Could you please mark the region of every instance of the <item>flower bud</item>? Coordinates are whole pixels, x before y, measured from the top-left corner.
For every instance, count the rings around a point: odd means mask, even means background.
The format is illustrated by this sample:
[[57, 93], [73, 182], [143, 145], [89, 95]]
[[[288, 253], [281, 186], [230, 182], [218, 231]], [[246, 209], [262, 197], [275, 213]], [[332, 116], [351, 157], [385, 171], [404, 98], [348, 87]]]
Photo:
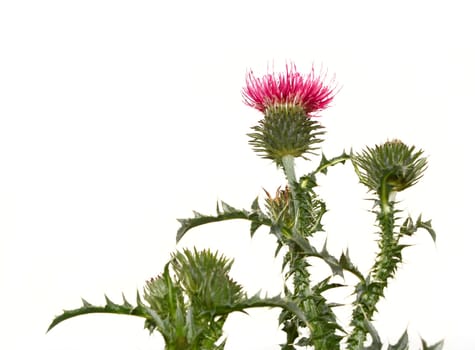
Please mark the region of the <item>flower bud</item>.
[[387, 186], [390, 192], [399, 192], [415, 184], [422, 177], [423, 173], [427, 166], [427, 159], [422, 156], [423, 150], [416, 151], [415, 146], [409, 147], [399, 140], [392, 140], [380, 145], [364, 150], [360, 153], [353, 156], [352, 160], [361, 182], [366, 185], [369, 189], [377, 193], [381, 193], [383, 186]]
[[323, 128], [319, 122], [313, 119], [310, 119], [302, 108], [298, 106], [280, 105], [276, 105], [267, 108], [265, 112], [265, 116], [256, 126], [252, 127], [253, 132], [248, 134], [251, 139], [249, 143], [257, 153], [265, 158], [270, 159], [281, 165], [283, 156], [303, 157], [307, 153], [313, 153], [314, 150], [318, 149], [317, 144], [323, 141], [320, 136], [324, 134]]

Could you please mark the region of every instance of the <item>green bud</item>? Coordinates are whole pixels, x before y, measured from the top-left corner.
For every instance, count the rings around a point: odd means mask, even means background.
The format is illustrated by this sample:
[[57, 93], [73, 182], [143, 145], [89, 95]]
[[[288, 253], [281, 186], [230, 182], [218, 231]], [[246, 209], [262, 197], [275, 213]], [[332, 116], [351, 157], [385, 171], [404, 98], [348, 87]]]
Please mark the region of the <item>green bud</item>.
[[247, 134], [252, 138], [249, 142], [255, 151], [263, 157], [275, 161], [278, 165], [282, 165], [282, 159], [284, 156], [301, 157], [305, 158], [304, 154], [311, 153], [319, 147], [315, 145], [323, 141], [320, 136], [324, 134], [323, 128], [320, 123], [308, 115], [302, 107], [288, 104], [281, 104], [268, 107], [265, 112], [264, 118], [260, 120], [257, 126], [252, 127], [253, 133]]
[[[372, 148], [368, 148], [357, 154], [352, 157], [353, 164], [361, 182], [374, 192], [379, 193], [384, 190], [399, 192], [415, 184], [422, 177], [423, 173], [427, 166], [427, 159], [422, 156], [423, 150], [416, 151], [414, 146], [409, 147], [399, 140], [392, 140]], [[382, 186], [388, 187], [383, 189]]]

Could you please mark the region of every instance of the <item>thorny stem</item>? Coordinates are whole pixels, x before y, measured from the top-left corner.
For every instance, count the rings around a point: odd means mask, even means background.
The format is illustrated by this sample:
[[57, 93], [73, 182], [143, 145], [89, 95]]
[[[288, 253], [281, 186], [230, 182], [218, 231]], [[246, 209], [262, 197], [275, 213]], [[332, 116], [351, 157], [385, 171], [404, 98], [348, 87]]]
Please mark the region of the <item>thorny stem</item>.
[[355, 307], [353, 311], [352, 320], [350, 324], [354, 328], [347, 340], [347, 350], [354, 350], [361, 349], [368, 333], [368, 329], [367, 322], [371, 321], [374, 314], [377, 310], [376, 305], [379, 300], [383, 295], [384, 289], [387, 287], [388, 281], [394, 274], [398, 264], [401, 260], [401, 248], [398, 244], [398, 238], [394, 235], [395, 221], [395, 217], [394, 202], [390, 199], [393, 195], [391, 188], [386, 182], [387, 176], [383, 179], [378, 202], [380, 209], [377, 216], [378, 223], [381, 230], [380, 235], [381, 237], [378, 243], [379, 251], [375, 262], [367, 279], [359, 283], [356, 287], [356, 291], [357, 297], [354, 303]]
[[[310, 274], [307, 270], [307, 263], [303, 255], [300, 247], [292, 241], [287, 243], [288, 247], [288, 257], [290, 273], [289, 273], [288, 277], [293, 276], [293, 290], [292, 297], [299, 299], [309, 293], [310, 283]], [[290, 155], [287, 155], [282, 158], [283, 169], [291, 191], [291, 198], [292, 202], [294, 219], [292, 231], [294, 235], [306, 236], [301, 232], [299, 232], [299, 220], [300, 204], [296, 186], [298, 186], [295, 168], [294, 157]], [[287, 344], [283, 349], [293, 349], [295, 348], [291, 345], [298, 336], [299, 321], [295, 318], [294, 321], [286, 320], [291, 323], [286, 325], [285, 329], [287, 333]], [[301, 305], [305, 310], [305, 303]]]
[[[303, 233], [298, 232], [299, 228], [299, 203], [297, 191], [296, 187], [297, 185], [297, 180], [295, 172], [294, 157], [290, 155], [285, 155], [282, 159], [283, 168], [291, 191], [291, 196], [292, 204], [294, 211], [294, 219], [293, 226], [292, 230], [294, 235]], [[299, 264], [299, 260], [303, 260], [299, 253], [302, 250], [295, 244], [290, 244], [288, 245], [290, 257], [291, 271], [293, 271], [294, 277], [294, 293], [297, 293], [299, 287], [299, 283], [295, 280], [298, 279], [300, 270], [305, 268], [304, 264]], [[296, 266], [292, 266], [293, 264], [302, 265], [301, 267]], [[308, 279], [309, 276], [307, 272], [305, 277]]]

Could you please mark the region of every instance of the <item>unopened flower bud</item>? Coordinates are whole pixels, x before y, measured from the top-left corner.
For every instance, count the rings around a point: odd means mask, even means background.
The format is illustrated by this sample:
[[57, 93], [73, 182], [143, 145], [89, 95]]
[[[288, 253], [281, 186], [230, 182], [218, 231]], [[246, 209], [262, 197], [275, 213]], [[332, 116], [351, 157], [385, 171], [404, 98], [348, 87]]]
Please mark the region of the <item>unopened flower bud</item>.
[[383, 185], [388, 187], [389, 191], [399, 192], [415, 184], [422, 177], [423, 173], [427, 166], [427, 159], [422, 156], [423, 150], [416, 151], [415, 146], [409, 147], [399, 140], [392, 140], [376, 146], [372, 148], [367, 148], [360, 153], [353, 156], [353, 163], [362, 183], [366, 185], [371, 190], [379, 194]]

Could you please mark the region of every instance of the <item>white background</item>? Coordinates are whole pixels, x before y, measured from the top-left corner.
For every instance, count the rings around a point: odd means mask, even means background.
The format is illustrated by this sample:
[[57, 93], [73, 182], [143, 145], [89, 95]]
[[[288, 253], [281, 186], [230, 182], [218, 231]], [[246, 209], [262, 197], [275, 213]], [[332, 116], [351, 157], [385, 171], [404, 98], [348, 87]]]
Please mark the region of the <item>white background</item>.
[[[402, 211], [432, 220], [439, 237], [435, 246], [423, 231], [411, 241], [416, 245], [404, 251], [405, 262], [382, 303], [376, 324], [383, 338], [393, 340], [408, 327], [413, 338], [420, 334], [431, 342], [446, 338], [446, 350], [474, 349], [473, 324], [473, 176], [470, 169], [474, 147], [473, 136], [475, 60], [473, 12], [468, 1], [321, 1], [1, 1], [0, 7], [0, 349], [17, 350], [101, 349], [132, 350], [160, 349], [163, 345], [160, 335], [149, 336], [142, 328], [142, 320], [123, 316], [91, 315], [67, 321], [45, 335], [48, 324], [61, 310], [80, 306], [80, 297], [102, 305], [104, 292], [118, 302], [123, 291], [131, 301], [147, 279], [159, 273], [175, 247], [176, 218], [191, 216], [192, 209], [211, 214], [218, 198], [246, 209], [263, 188], [273, 192], [284, 180], [269, 161], [258, 158], [247, 145], [249, 128], [259, 120], [259, 113], [243, 105], [240, 94], [248, 68], [263, 73], [273, 64], [277, 70], [292, 59], [303, 73], [313, 64], [335, 74], [341, 90], [321, 119], [327, 130], [323, 151], [328, 156], [337, 156], [345, 149], [357, 150], [395, 137], [425, 150], [430, 166], [419, 184], [400, 195]], [[331, 208], [325, 219], [330, 251], [337, 254], [348, 246], [353, 259], [364, 271], [371, 264], [375, 230], [365, 189], [358, 183], [350, 165], [333, 168], [327, 177], [320, 178], [321, 194]], [[246, 222], [216, 224], [189, 232], [178, 247], [211, 247], [235, 259], [233, 275], [251, 294], [261, 289], [275, 295], [281, 288], [280, 261], [273, 258], [274, 240], [262, 229], [251, 241]], [[283, 337], [276, 322], [277, 310], [264, 310], [231, 317], [227, 325], [228, 349], [278, 349]], [[316, 166], [318, 159], [311, 163], [298, 163], [299, 174]], [[324, 277], [328, 271], [317, 263], [315, 273]], [[350, 303], [351, 289], [337, 295]]]

